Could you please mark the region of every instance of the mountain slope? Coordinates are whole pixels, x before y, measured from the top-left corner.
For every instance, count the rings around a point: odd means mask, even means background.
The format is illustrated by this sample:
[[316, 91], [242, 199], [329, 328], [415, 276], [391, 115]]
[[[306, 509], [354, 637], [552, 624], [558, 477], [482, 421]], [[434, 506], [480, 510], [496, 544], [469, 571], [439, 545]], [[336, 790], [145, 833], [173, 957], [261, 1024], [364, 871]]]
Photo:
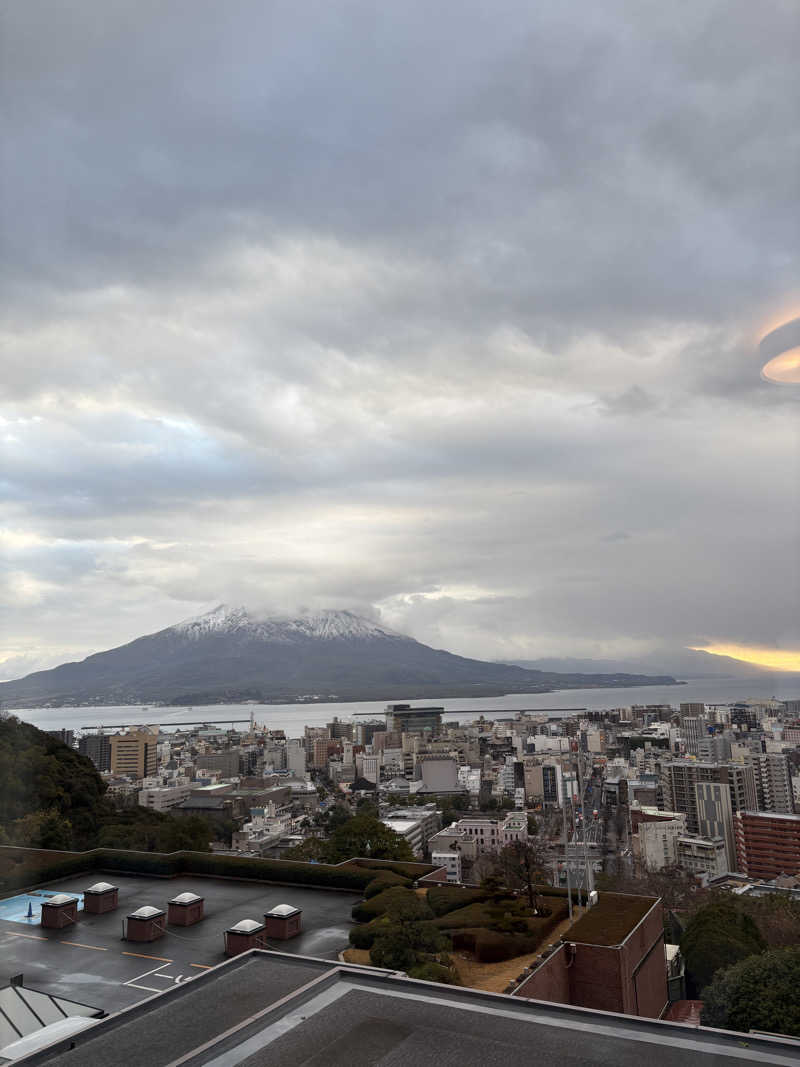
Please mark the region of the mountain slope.
[[474, 694], [489, 695], [512, 691], [533, 692], [579, 684], [666, 684], [673, 679], [633, 676], [571, 676], [528, 670], [518, 666], [478, 661], [431, 648], [347, 611], [323, 611], [294, 618], [253, 616], [245, 608], [220, 606], [211, 612], [82, 660], [0, 684], [0, 702], [8, 706], [84, 703], [116, 704], [148, 702], [198, 703], [255, 699], [290, 701], [306, 694], [335, 694], [344, 699]]

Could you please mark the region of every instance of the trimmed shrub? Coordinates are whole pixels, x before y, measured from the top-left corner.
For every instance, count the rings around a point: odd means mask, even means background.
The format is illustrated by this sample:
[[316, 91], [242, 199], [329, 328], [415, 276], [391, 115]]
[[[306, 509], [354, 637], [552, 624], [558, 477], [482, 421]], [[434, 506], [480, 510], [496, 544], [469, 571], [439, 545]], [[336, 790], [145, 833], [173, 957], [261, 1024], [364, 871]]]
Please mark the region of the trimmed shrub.
[[412, 880], [417, 879], [436, 870], [434, 865], [416, 862], [363, 858], [355, 858], [336, 866], [340, 867], [390, 871]]
[[504, 934], [496, 931], [482, 929], [476, 931], [474, 953], [479, 962], [487, 963], [498, 962], [536, 951], [541, 942], [541, 935], [529, 935], [525, 936]]
[[381, 931], [381, 927], [379, 924], [372, 923], [364, 925], [356, 925], [351, 928], [349, 932], [349, 941], [352, 946], [357, 949], [371, 949], [377, 937]]
[[370, 951], [370, 959], [373, 965], [394, 970], [407, 971], [417, 963], [417, 954], [409, 942], [397, 928], [390, 928], [377, 937]]
[[514, 902], [507, 902], [512, 906], [508, 907], [496, 904], [492, 901], [485, 900], [476, 902], [452, 911], [434, 920], [435, 925], [441, 929], [454, 929], [472, 927], [494, 928], [501, 922], [509, 911], [513, 911]]
[[431, 887], [428, 891], [427, 900], [429, 905], [435, 916], [439, 917], [450, 912], [487, 899], [487, 893], [481, 889], [461, 888], [454, 886], [443, 885]]
[[366, 887], [364, 891], [364, 896], [368, 899], [382, 892], [386, 889], [396, 886], [402, 886], [406, 887], [410, 886], [410, 879], [404, 877], [391, 871], [382, 871], [373, 878]]
[[457, 985], [460, 984], [458, 977], [454, 970], [443, 965], [432, 961], [424, 961], [411, 968], [408, 972], [409, 977], [426, 981]]
[[425, 901], [412, 890], [401, 886], [397, 886], [386, 890], [361, 903], [356, 904], [352, 910], [352, 918], [358, 922], [368, 922], [380, 916], [384, 915], [401, 917], [406, 920], [417, 919], [423, 920], [431, 917], [431, 912]]

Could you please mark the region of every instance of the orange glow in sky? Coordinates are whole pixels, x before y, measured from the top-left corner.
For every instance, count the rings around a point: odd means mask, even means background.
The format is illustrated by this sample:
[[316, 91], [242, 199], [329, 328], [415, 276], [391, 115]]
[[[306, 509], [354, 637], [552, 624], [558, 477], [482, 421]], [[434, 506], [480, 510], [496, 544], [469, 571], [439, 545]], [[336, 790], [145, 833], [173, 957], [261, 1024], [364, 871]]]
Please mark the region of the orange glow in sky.
[[769, 360], [762, 369], [762, 376], [770, 381], [782, 383], [788, 382], [795, 383], [800, 383], [800, 347], [795, 347]]
[[707, 652], [711, 654], [731, 657], [744, 662], [776, 670], [800, 672], [800, 651], [779, 650], [759, 647], [730, 644], [717, 644], [704, 647], [695, 647], [691, 650]]
[[781, 384], [800, 384], [800, 317], [796, 317], [785, 322], [763, 336], [759, 344], [759, 351], [763, 364], [761, 374], [763, 378], [771, 382]]

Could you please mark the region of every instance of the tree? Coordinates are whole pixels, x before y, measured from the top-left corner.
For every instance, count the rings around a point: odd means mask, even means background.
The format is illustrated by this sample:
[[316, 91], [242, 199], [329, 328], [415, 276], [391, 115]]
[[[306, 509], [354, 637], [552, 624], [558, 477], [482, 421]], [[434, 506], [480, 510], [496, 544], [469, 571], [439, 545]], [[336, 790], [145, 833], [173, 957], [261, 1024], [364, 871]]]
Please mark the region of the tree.
[[539, 911], [539, 896], [536, 889], [537, 884], [547, 881], [546, 864], [542, 850], [535, 840], [515, 841], [504, 847], [497, 858], [497, 873], [507, 888], [519, 890], [526, 894], [530, 909], [537, 915]]
[[414, 859], [413, 852], [405, 839], [378, 819], [368, 815], [359, 814], [334, 830], [328, 841], [324, 843], [323, 856], [325, 862], [336, 863], [355, 857], [367, 857], [410, 861]]
[[357, 802], [356, 809], [356, 814], [360, 816], [368, 816], [377, 819], [379, 814], [377, 804], [372, 800], [362, 796]]
[[12, 836], [15, 844], [38, 849], [72, 850], [72, 826], [55, 808], [48, 811], [39, 811], [27, 815], [15, 821], [12, 828]]
[[800, 984], [800, 948], [793, 947], [774, 950], [751, 956], [728, 968], [718, 971], [713, 980], [703, 991], [703, 1008], [701, 1023], [705, 1025], [742, 1031], [759, 1030], [800, 1037], [800, 1000], [796, 994]]
[[680, 944], [681, 951], [686, 963], [687, 978], [694, 992], [699, 993], [711, 982], [716, 972], [764, 950], [766, 945], [753, 919], [740, 908], [735, 898], [725, 892], [713, 896], [709, 903], [699, 910], [688, 923]]
[[769, 948], [782, 948], [800, 945], [800, 902], [781, 894], [777, 894], [764, 897], [739, 897], [741, 909], [752, 918]]
[[370, 961], [375, 966], [402, 971], [409, 971], [417, 962], [417, 954], [411, 943], [408, 931], [400, 927], [393, 926], [388, 928], [377, 937], [370, 951]]
[[427, 900], [407, 890], [399, 889], [387, 891], [391, 897], [391, 904], [384, 913], [383, 920], [386, 924], [376, 938], [370, 951], [371, 962], [377, 966], [407, 971], [417, 964], [423, 963], [427, 957], [446, 951], [450, 946], [449, 940], [430, 920], [433, 914]]
[[649, 896], [661, 897], [665, 912], [676, 909], [683, 911], [696, 909], [708, 897], [708, 892], [699, 888], [693, 875], [679, 867], [666, 867], [656, 871], [644, 871], [635, 877], [621, 871], [614, 875], [603, 874], [598, 876], [597, 885], [601, 890]]
[[324, 862], [324, 852], [326, 843], [321, 837], [315, 836], [311, 836], [297, 845], [291, 847], [282, 854], [284, 859], [301, 861]]

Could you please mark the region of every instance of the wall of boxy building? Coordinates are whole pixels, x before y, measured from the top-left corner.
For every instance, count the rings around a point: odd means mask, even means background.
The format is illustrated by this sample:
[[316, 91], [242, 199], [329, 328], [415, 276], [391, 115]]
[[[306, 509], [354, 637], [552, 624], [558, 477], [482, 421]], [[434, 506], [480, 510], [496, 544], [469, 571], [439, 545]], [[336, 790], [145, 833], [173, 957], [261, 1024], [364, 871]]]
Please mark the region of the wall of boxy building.
[[516, 996], [652, 1018], [660, 1018], [668, 1003], [666, 964], [661, 905], [650, 910], [621, 945], [611, 946], [564, 943], [514, 992]]
[[548, 958], [514, 993], [515, 996], [563, 1004], [571, 1004], [570, 984], [565, 945], [558, 946]]

